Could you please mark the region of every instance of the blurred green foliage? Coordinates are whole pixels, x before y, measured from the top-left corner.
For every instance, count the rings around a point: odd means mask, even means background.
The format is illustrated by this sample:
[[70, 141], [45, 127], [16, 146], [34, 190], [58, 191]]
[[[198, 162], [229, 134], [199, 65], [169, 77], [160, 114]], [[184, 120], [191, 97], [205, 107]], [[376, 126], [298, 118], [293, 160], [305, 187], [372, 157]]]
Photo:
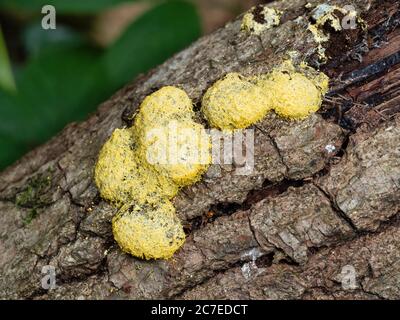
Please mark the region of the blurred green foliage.
[[0, 88], [4, 88], [6, 90], [11, 91], [15, 91], [15, 84], [10, 65], [10, 63], [5, 42], [3, 36], [2, 31], [0, 25]]
[[0, 7], [7, 8], [19, 10], [20, 9], [30, 11], [40, 11], [44, 5], [53, 5], [56, 9], [58, 13], [66, 13], [83, 14], [94, 13], [111, 7], [119, 4], [127, 2], [131, 2], [133, 0], [0, 0]]
[[[66, 124], [72, 121], [85, 119], [89, 113], [94, 111], [99, 103], [105, 100], [118, 89], [141, 73], [163, 62], [174, 53], [182, 49], [198, 38], [201, 32], [200, 23], [195, 7], [191, 3], [181, 0], [171, 0], [156, 5], [134, 21], [112, 45], [105, 49], [93, 48], [83, 35], [69, 27], [57, 24], [57, 30], [42, 30], [39, 19], [26, 28], [22, 36], [24, 47], [29, 56], [23, 67], [14, 68], [16, 92], [9, 86], [11, 78], [0, 83], [0, 170], [17, 159], [33, 147], [44, 142], [61, 130]], [[68, 1], [12, 0], [18, 5], [32, 9], [44, 2], [56, 4], [56, 9], [62, 8], [67, 11], [98, 10], [122, 1], [114, 0], [88, 1]], [[0, 41], [0, 68], [8, 63], [6, 58], [2, 58]]]

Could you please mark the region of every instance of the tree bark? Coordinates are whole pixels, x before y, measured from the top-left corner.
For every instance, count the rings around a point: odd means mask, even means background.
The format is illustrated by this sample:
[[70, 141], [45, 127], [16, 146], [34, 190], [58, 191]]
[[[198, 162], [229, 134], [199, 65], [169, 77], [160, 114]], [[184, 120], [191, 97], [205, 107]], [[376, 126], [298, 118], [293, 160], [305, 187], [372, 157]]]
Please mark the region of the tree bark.
[[[85, 122], [71, 124], [48, 143], [36, 149], [0, 174], [0, 298], [65, 299], [87, 298], [98, 299], [128, 298], [139, 299], [168, 298], [251, 299], [400, 299], [400, 232], [399, 227], [400, 187], [400, 3], [395, 0], [351, 0], [368, 27], [332, 33], [325, 46], [330, 57], [327, 64], [321, 66], [316, 55], [316, 44], [307, 28], [310, 18], [309, 1], [314, 8], [321, 1], [283, 0], [269, 5], [285, 11], [280, 26], [256, 36], [240, 32], [240, 17], [223, 28], [201, 39], [154, 70], [138, 78], [107, 101]], [[236, 176], [232, 168], [213, 165], [202, 181], [181, 191], [173, 201], [188, 234], [186, 242], [171, 260], [144, 261], [124, 254], [112, 239], [111, 220], [117, 209], [101, 199], [93, 181], [93, 170], [99, 150], [114, 129], [130, 124], [137, 108], [145, 96], [162, 86], [175, 85], [184, 89], [198, 106], [207, 87], [228, 72], [239, 72], [245, 75], [266, 73], [283, 60], [288, 51], [299, 51], [299, 58], [324, 71], [331, 79], [331, 90], [319, 112], [303, 121], [287, 122], [271, 114], [255, 128], [255, 171], [249, 176]], [[47, 290], [42, 287], [44, 266], [55, 267], [56, 288]], [[330, 1], [342, 8], [349, 1]]]

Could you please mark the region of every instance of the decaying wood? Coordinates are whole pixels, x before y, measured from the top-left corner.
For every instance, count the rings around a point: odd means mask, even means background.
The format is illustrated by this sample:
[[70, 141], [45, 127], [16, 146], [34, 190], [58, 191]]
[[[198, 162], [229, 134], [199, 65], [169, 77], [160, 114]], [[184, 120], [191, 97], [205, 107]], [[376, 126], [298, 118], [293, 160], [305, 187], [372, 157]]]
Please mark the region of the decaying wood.
[[[311, 33], [306, 30], [310, 15], [306, 2], [316, 6], [320, 1], [285, 0], [270, 4], [285, 11], [281, 25], [258, 36], [240, 33], [240, 18], [214, 33], [201, 39], [150, 73], [140, 77], [102, 105], [96, 114], [83, 123], [74, 123], [45, 145], [33, 151], [0, 175], [0, 298], [66, 299], [77, 298], [183, 298], [306, 299], [327, 298], [400, 299], [400, 224], [399, 220], [400, 154], [400, 3], [396, 0], [355, 0], [351, 1], [368, 25], [367, 29], [348, 30], [333, 34], [326, 46], [330, 61], [320, 68], [332, 78], [331, 89], [320, 112], [303, 121], [290, 123], [271, 115], [255, 128], [255, 171], [250, 175], [237, 177], [229, 167], [212, 166], [202, 182], [181, 191], [174, 202], [188, 233], [187, 242], [170, 261], [142, 261], [122, 253], [112, 238], [110, 221], [116, 209], [100, 198], [92, 179], [94, 166], [99, 149], [115, 128], [129, 124], [140, 102], [147, 95], [163, 85], [176, 85], [184, 89], [197, 105], [208, 86], [228, 72], [236, 71], [246, 75], [265, 73], [282, 61], [288, 51], [296, 50], [313, 67], [319, 66]], [[47, 265], [55, 266], [57, 289], [46, 290], [41, 287], [42, 268]], [[343, 283], [346, 269], [354, 273], [354, 283]], [[338, 0], [329, 2], [342, 6], [350, 3]]]

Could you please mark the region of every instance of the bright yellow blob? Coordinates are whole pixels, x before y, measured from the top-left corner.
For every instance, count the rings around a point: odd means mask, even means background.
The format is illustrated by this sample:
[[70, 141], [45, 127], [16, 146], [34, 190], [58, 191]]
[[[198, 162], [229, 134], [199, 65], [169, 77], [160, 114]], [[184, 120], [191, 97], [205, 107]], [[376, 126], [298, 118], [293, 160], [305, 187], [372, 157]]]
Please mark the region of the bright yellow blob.
[[273, 110], [278, 114], [288, 119], [302, 119], [319, 109], [322, 103], [322, 99], [328, 90], [329, 78], [325, 75], [304, 64], [296, 68], [289, 59], [277, 67], [270, 73], [247, 79], [236, 73], [231, 73], [208, 89], [202, 100], [202, 111], [211, 126], [224, 130], [240, 129], [245, 128], [262, 120], [269, 111]]
[[121, 208], [113, 221], [113, 232], [116, 240], [123, 250], [138, 257], [151, 258], [169, 258], [184, 242], [183, 228], [175, 214], [175, 210], [170, 201], [177, 193], [181, 187], [195, 183], [207, 169], [211, 161], [211, 146], [210, 138], [203, 126], [193, 121], [193, 113], [191, 100], [183, 90], [173, 87], [164, 87], [146, 98], [141, 105], [132, 127], [127, 129], [116, 129], [109, 140], [105, 143], [100, 153], [95, 169], [95, 180], [102, 197], [111, 201]]
[[172, 197], [178, 192], [178, 186], [162, 176], [157, 175], [154, 169], [148, 163], [144, 158], [138, 157], [135, 148], [135, 139], [129, 129], [116, 129], [110, 138], [101, 149], [95, 169], [95, 181], [103, 198], [111, 201], [118, 206], [128, 203], [134, 199], [139, 203], [145, 203], [149, 195], [154, 194], [160, 194], [166, 197]]
[[147, 204], [143, 206], [125, 205], [113, 219], [112, 223], [114, 236], [123, 251], [140, 258], [151, 259], [168, 259], [181, 247], [185, 240], [185, 235], [181, 224], [175, 213], [175, 209], [170, 201], [161, 198], [157, 203]]
[[280, 72], [276, 72], [270, 77], [271, 89], [273, 89], [274, 95], [272, 106], [275, 112], [281, 116], [287, 118], [292, 118], [301, 119], [307, 117], [310, 113], [319, 110], [321, 103], [321, 93], [311, 81], [303, 75], [298, 73], [295, 73], [291, 75]]
[[188, 121], [183, 120], [179, 121], [173, 120], [167, 123], [165, 127], [155, 128], [148, 132], [143, 144], [137, 149], [141, 153], [141, 157], [146, 158], [148, 162], [153, 165], [158, 174], [167, 178], [175, 184], [181, 187], [192, 184], [198, 180], [200, 176], [206, 169], [211, 160], [211, 151], [210, 138], [202, 125], [193, 122], [192, 120]]
[[268, 94], [263, 92], [262, 88], [242, 77], [236, 73], [230, 73], [224, 78], [216, 82], [212, 87], [208, 89], [202, 100], [202, 111], [211, 126], [224, 130], [229, 129], [238, 129], [245, 128], [254, 123], [262, 119], [270, 109]]
[[135, 118], [134, 124], [131, 128], [135, 136], [141, 141], [145, 138], [147, 133], [155, 128], [158, 129], [166, 126], [171, 120], [180, 121], [187, 121], [191, 122], [194, 115], [192, 102], [186, 93], [182, 90], [178, 88], [170, 86], [166, 86], [146, 97], [142, 103], [139, 111]]
[[[95, 180], [102, 197], [111, 201], [121, 209], [113, 219], [113, 232], [115, 239], [124, 251], [138, 257], [148, 259], [170, 258], [177, 249], [184, 243], [185, 237], [181, 223], [175, 214], [175, 209], [170, 201], [183, 186], [190, 185], [198, 181], [211, 162], [211, 140], [204, 127], [193, 120], [194, 113], [191, 100], [183, 90], [173, 87], [164, 87], [146, 98], [141, 105], [132, 127], [125, 129], [116, 129], [101, 150], [95, 169]], [[245, 128], [261, 120], [271, 110], [288, 119], [301, 119], [318, 110], [321, 104], [323, 95], [327, 92], [329, 81], [327, 76], [303, 64], [295, 68], [290, 60], [285, 62], [268, 74], [250, 78], [245, 78], [236, 73], [229, 74], [209, 88], [202, 100], [202, 112], [212, 126], [224, 130], [232, 130]]]
[[279, 115], [288, 119], [302, 119], [307, 117], [311, 113], [318, 111], [321, 106], [323, 97], [328, 90], [329, 82], [329, 78], [322, 73], [317, 72], [313, 69], [305, 65], [302, 66], [297, 69], [293, 66], [289, 59], [280, 66], [276, 68], [268, 75], [259, 77], [258, 84], [266, 91], [271, 92], [270, 107]]

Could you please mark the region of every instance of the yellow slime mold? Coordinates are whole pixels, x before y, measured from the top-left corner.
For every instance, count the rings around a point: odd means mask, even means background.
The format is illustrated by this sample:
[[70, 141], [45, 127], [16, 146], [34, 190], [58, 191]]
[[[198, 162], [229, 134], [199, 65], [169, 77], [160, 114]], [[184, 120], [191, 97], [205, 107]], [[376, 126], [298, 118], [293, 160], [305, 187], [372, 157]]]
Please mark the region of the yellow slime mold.
[[209, 123], [214, 127], [224, 130], [240, 129], [245, 128], [263, 119], [271, 109], [283, 117], [294, 120], [304, 118], [319, 109], [322, 103], [322, 99], [328, 90], [329, 78], [325, 75], [303, 64], [296, 69], [289, 59], [270, 73], [247, 79], [236, 73], [227, 74], [225, 78], [216, 82], [213, 86], [209, 88], [203, 98], [202, 105], [202, 112]]
[[129, 129], [116, 129], [110, 138], [101, 149], [95, 169], [95, 181], [100, 191], [102, 197], [112, 202], [119, 206], [134, 200], [140, 203], [145, 203], [148, 195], [157, 193], [167, 197], [172, 197], [178, 192], [178, 187], [169, 181], [164, 177], [157, 176], [155, 172], [143, 158], [137, 156], [134, 147], [135, 139]]
[[216, 82], [212, 87], [208, 89], [202, 100], [202, 112], [212, 126], [221, 129], [238, 129], [245, 128], [254, 123], [262, 119], [270, 109], [269, 98], [263, 91], [261, 87], [257, 86], [236, 73], [230, 73], [224, 78]]
[[95, 180], [102, 197], [111, 201], [121, 208], [113, 220], [113, 231], [115, 239], [123, 250], [138, 257], [150, 258], [169, 258], [185, 242], [183, 230], [170, 199], [175, 196], [180, 188], [198, 181], [211, 162], [210, 138], [201, 125], [193, 121], [193, 113], [191, 100], [183, 90], [173, 87], [164, 87], [146, 98], [141, 105], [132, 127], [127, 129], [116, 129], [109, 140], [105, 143], [100, 153], [95, 169]]
[[118, 213], [113, 219], [112, 223], [114, 236], [122, 250], [137, 257], [148, 259], [170, 258], [181, 246], [185, 240], [185, 236], [180, 222], [175, 213], [175, 209], [169, 200], [159, 199], [158, 203], [143, 205], [145, 206], [126, 205], [120, 209]]
[[270, 99], [270, 107], [279, 115], [288, 119], [304, 119], [311, 113], [318, 111], [321, 106], [323, 96], [327, 93], [329, 84], [329, 79], [325, 74], [317, 72], [313, 69], [305, 65], [300, 66], [297, 71], [289, 59], [280, 66], [276, 68], [269, 74], [259, 77], [257, 83], [267, 91], [271, 92]]
[[175, 184], [180, 187], [191, 185], [199, 179], [201, 173], [203, 173], [211, 161], [210, 139], [203, 126], [192, 121], [172, 121], [168, 123], [166, 127], [156, 128], [149, 132], [143, 144], [139, 147], [138, 151], [141, 152], [141, 157], [145, 157], [149, 163], [153, 164], [155, 169], [159, 175], [167, 178]]
[[[196, 183], [211, 163], [211, 145], [210, 138], [203, 126], [193, 121], [194, 114], [191, 101], [184, 91], [174, 87], [164, 87], [146, 98], [141, 105], [132, 127], [127, 129], [116, 129], [101, 151], [95, 168], [95, 180], [102, 197], [111, 201], [120, 208], [112, 223], [114, 236], [123, 251], [138, 257], [148, 259], [170, 258], [183, 243], [185, 238], [182, 226], [175, 214], [175, 209], [170, 201], [177, 193], [181, 187]], [[236, 73], [232, 73], [215, 83], [204, 95], [202, 103], [202, 112], [212, 126], [225, 130], [232, 130], [245, 128], [261, 120], [271, 110], [288, 119], [301, 119], [318, 110], [321, 104], [323, 95], [327, 92], [329, 80], [327, 76], [305, 65], [294, 67], [291, 61], [287, 61], [269, 73], [247, 79]]]

